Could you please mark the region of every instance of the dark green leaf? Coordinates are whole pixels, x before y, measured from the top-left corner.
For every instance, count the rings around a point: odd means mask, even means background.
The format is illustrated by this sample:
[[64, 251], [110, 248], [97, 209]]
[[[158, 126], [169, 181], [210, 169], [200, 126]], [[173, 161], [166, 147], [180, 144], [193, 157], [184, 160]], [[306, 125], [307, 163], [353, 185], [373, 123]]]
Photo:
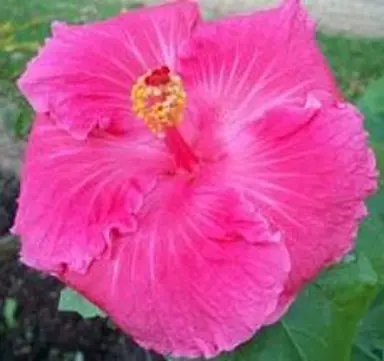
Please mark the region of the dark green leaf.
[[358, 101], [358, 105], [360, 109], [364, 114], [366, 118], [366, 125], [370, 133], [371, 140], [375, 143], [376, 142], [384, 142], [384, 129], [383, 125], [384, 119], [384, 77], [383, 77], [369, 85], [363, 97]]
[[371, 261], [373, 267], [378, 275], [379, 283], [384, 287], [384, 194], [381, 189], [380, 193], [368, 202], [368, 206], [370, 214], [364, 222], [359, 232], [358, 242], [357, 247], [358, 251], [363, 251]]
[[[369, 258], [374, 268], [378, 275], [380, 283], [384, 286], [384, 200], [383, 181], [381, 178], [378, 194], [368, 202], [368, 207], [370, 214], [363, 224], [360, 230], [358, 240], [358, 250], [363, 251]], [[378, 167], [383, 175], [384, 173], [384, 77], [383, 77], [368, 87], [367, 91], [358, 104], [366, 118], [365, 123], [370, 135], [371, 142], [376, 154]]]
[[382, 361], [384, 358], [384, 290], [381, 290], [378, 294], [370, 310], [363, 319], [361, 323], [353, 352], [353, 361]]
[[305, 290], [282, 321], [276, 325], [268, 328], [257, 335], [253, 341], [241, 347], [237, 351], [219, 357], [216, 361], [349, 361], [351, 346], [355, 336], [356, 327], [360, 319], [365, 313], [376, 293], [377, 277], [366, 257], [362, 255], [325, 272], [320, 279]]
[[67, 311], [76, 312], [80, 314], [84, 318], [102, 317], [106, 317], [104, 313], [96, 306], [87, 300], [82, 296], [73, 290], [67, 287], [61, 291], [58, 308], [61, 311]]
[[[358, 240], [358, 250], [363, 251], [369, 258], [377, 274], [381, 288], [370, 310], [361, 322], [353, 351], [352, 361], [384, 361], [384, 251], [384, 194], [382, 180], [381, 180], [378, 194], [374, 198], [369, 201], [368, 206], [370, 212], [369, 216], [361, 228]], [[370, 133], [371, 142], [376, 154], [378, 166], [382, 175], [384, 170], [384, 77], [369, 86], [365, 94], [358, 103], [359, 106], [366, 118], [365, 124]]]

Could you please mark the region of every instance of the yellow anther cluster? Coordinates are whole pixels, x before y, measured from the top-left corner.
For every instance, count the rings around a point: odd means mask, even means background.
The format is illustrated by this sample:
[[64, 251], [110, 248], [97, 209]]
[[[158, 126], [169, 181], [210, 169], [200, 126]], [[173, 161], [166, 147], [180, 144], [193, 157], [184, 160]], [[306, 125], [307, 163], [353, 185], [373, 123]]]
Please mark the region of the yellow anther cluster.
[[183, 87], [182, 82], [179, 76], [172, 74], [169, 75], [169, 79], [165, 84], [153, 85], [148, 85], [146, 81], [150, 73], [148, 73], [138, 79], [131, 91], [131, 97], [133, 109], [137, 116], [144, 120], [149, 129], [156, 134], [162, 133], [166, 128], [178, 125], [182, 119], [186, 103], [186, 94]]

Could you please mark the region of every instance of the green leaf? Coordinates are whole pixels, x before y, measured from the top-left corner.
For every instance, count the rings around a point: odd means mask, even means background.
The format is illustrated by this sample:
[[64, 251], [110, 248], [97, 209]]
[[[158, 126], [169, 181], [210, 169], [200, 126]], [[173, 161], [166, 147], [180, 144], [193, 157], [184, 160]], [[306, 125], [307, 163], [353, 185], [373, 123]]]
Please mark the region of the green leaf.
[[357, 246], [357, 251], [363, 251], [365, 255], [369, 258], [373, 267], [377, 273], [380, 285], [384, 287], [384, 193], [381, 189], [380, 192], [372, 199], [368, 203], [369, 215], [360, 228]]
[[383, 125], [384, 119], [384, 77], [383, 77], [369, 85], [365, 93], [361, 99], [357, 103], [360, 109], [364, 114], [366, 118], [366, 125], [371, 133], [371, 140], [374, 142], [380, 142], [384, 141], [384, 129]]
[[381, 290], [378, 294], [370, 310], [366, 315], [361, 322], [358, 335], [357, 334], [352, 360], [355, 361], [382, 361], [384, 358], [384, 290]]
[[[375, 300], [371, 308], [361, 322], [353, 351], [352, 361], [384, 361], [384, 251], [384, 199], [383, 182], [381, 178], [378, 194], [368, 202], [368, 207], [370, 214], [363, 224], [360, 230], [358, 240], [358, 250], [364, 252], [369, 258], [378, 276], [379, 282], [381, 287]], [[370, 85], [358, 104], [366, 119], [365, 124], [370, 133], [371, 144], [374, 149], [376, 154], [378, 167], [381, 174], [384, 174], [384, 77]]]
[[376, 294], [377, 277], [368, 260], [363, 254], [327, 271], [313, 284], [304, 291], [281, 322], [262, 331], [252, 341], [233, 352], [218, 357], [215, 361], [349, 361], [352, 342], [354, 341], [356, 327], [360, 319], [366, 311]]
[[365, 126], [369, 132], [371, 144], [375, 151], [378, 159], [378, 165], [380, 169], [384, 169], [384, 76], [369, 85], [364, 95], [357, 103], [358, 106], [365, 116]]
[[19, 93], [14, 84], [5, 80], [0, 80], [0, 126], [10, 133], [20, 138], [24, 137], [28, 134], [33, 116], [30, 108], [26, 102]]
[[13, 328], [16, 326], [17, 322], [16, 315], [17, 307], [17, 303], [16, 299], [12, 298], [6, 298], [4, 302], [3, 311], [3, 315], [5, 322], [6, 326], [9, 328]]
[[107, 316], [96, 306], [90, 302], [82, 296], [70, 288], [67, 287], [62, 290], [60, 294], [58, 309], [61, 311], [67, 311], [76, 312], [80, 314], [84, 318], [103, 317]]
[[[384, 287], [384, 201], [383, 180], [381, 178], [378, 193], [368, 202], [369, 216], [364, 222], [360, 229], [357, 246], [358, 250], [364, 252], [369, 258], [374, 268], [378, 275], [380, 284]], [[365, 94], [358, 103], [359, 107], [365, 116], [365, 124], [370, 134], [371, 144], [375, 152], [380, 173], [384, 175], [384, 77], [369, 86]]]

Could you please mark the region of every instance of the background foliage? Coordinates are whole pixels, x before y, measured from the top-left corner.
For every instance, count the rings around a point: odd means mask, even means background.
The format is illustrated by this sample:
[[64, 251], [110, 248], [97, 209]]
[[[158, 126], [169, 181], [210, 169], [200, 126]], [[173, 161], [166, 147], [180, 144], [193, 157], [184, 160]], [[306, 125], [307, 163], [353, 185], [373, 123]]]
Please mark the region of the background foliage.
[[[360, 231], [356, 251], [345, 259], [341, 264], [326, 271], [302, 293], [287, 315], [280, 323], [266, 329], [253, 340], [235, 352], [220, 356], [218, 361], [384, 361], [384, 194], [381, 185], [379, 192], [369, 203], [370, 216], [364, 223]], [[30, 125], [31, 111], [16, 89], [14, 83], [29, 58], [34, 54], [49, 32], [49, 23], [55, 19], [79, 22], [108, 17], [125, 8], [138, 5], [130, 1], [106, 0], [61, 1], [23, 0], [2, 0], [0, 7], [0, 119], [6, 119], [9, 131], [16, 137], [27, 136]], [[366, 125], [371, 134], [371, 143], [377, 155], [379, 168], [384, 169], [384, 41], [355, 39], [319, 34], [319, 43], [326, 55], [347, 98], [358, 105], [366, 117]], [[97, 315], [98, 311], [67, 289], [61, 298], [60, 306], [63, 310], [74, 309], [88, 318]], [[8, 300], [7, 317], [10, 328], [15, 321], [12, 315], [13, 302]]]

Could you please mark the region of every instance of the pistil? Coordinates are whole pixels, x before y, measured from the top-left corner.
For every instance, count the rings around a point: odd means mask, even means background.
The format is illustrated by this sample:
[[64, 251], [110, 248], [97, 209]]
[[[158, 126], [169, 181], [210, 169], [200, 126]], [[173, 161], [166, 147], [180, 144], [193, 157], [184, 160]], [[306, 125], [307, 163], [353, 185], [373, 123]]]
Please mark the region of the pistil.
[[147, 73], [140, 77], [132, 88], [131, 97], [134, 113], [143, 120], [151, 131], [158, 136], [163, 138], [166, 145], [175, 160], [177, 167], [189, 172], [193, 171], [198, 163], [198, 159], [182, 136], [177, 128], [183, 117], [186, 104], [186, 94], [180, 77], [170, 71], [168, 67], [164, 66]]
[[166, 130], [164, 135], [164, 141], [169, 150], [173, 156], [175, 160], [177, 167], [182, 169], [188, 172], [193, 172], [196, 167], [198, 163], [198, 159], [190, 147], [185, 141], [176, 127], [171, 127]]

